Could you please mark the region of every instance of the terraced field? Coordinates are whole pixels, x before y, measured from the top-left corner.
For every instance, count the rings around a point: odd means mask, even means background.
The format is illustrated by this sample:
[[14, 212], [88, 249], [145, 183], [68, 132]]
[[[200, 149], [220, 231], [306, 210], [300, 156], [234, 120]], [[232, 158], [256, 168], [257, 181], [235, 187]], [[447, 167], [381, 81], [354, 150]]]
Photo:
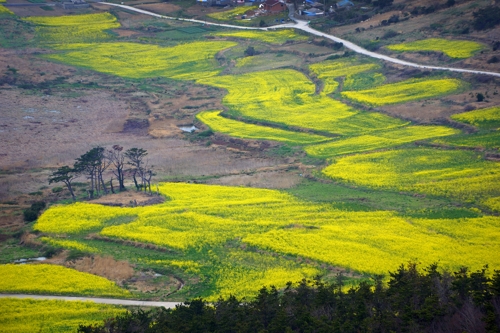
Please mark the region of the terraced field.
[[476, 53], [485, 48], [485, 46], [476, 42], [464, 40], [452, 40], [436, 38], [430, 38], [432, 39], [419, 40], [417, 41], [391, 45], [387, 46], [388, 50], [403, 52], [407, 51], [411, 52], [426, 51], [434, 51], [441, 52], [452, 58], [467, 58], [472, 56]]
[[307, 37], [302, 35], [297, 34], [294, 29], [281, 29], [283, 30], [271, 31], [265, 31], [253, 30], [239, 31], [219, 32], [214, 34], [215, 36], [230, 37], [244, 39], [251, 39], [263, 41], [268, 43], [277, 44], [282, 44], [288, 41], [300, 41], [307, 40]]
[[342, 92], [342, 96], [355, 101], [369, 105], [378, 106], [401, 103], [429, 98], [433, 98], [456, 92], [463, 87], [464, 83], [456, 79], [440, 79], [418, 80], [412, 79], [410, 80], [384, 85], [371, 89], [356, 91], [346, 91]]
[[[111, 238], [139, 241], [177, 250], [176, 260], [157, 261], [157, 264], [176, 265], [195, 274], [202, 274], [212, 282], [212, 288], [206, 297], [213, 299], [220, 295], [250, 296], [252, 288], [263, 284], [281, 287], [292, 278], [310, 277], [325, 271], [316, 262], [346, 267], [358, 272], [374, 274], [384, 274], [397, 262], [401, 262], [408, 258], [416, 258], [427, 265], [438, 259], [444, 266], [455, 268], [463, 264], [473, 267], [480, 267], [485, 261], [497, 265], [499, 260], [495, 254], [500, 248], [496, 240], [500, 235], [498, 228], [498, 217], [467, 218], [450, 222], [450, 228], [442, 225], [447, 221], [427, 219], [409, 219], [388, 211], [347, 211], [336, 208], [330, 203], [314, 203], [302, 200], [280, 191], [239, 187], [212, 186], [178, 183], [164, 183], [159, 185], [161, 193], [168, 196], [171, 200], [159, 205], [126, 209], [87, 204], [89, 210], [108, 210], [108, 216], [114, 215], [113, 219], [103, 217], [99, 222], [99, 228], [82, 229], [80, 210], [83, 204], [75, 204], [49, 209], [37, 223], [35, 229], [56, 234], [61, 233], [51, 224], [65, 220], [74, 221], [75, 228], [70, 233], [82, 242], [99, 248], [105, 243], [83, 239], [85, 234], [92, 231]], [[258, 254], [253, 249], [239, 246], [222, 249], [235, 240], [239, 240], [236, 244], [245, 244], [278, 253], [279, 257], [264, 253]], [[305, 257], [314, 261], [298, 264], [286, 255]], [[113, 225], [113, 221], [126, 216], [135, 216], [131, 222]], [[467, 231], [457, 230], [450, 232], [451, 225], [457, 223], [467, 224]], [[364, 175], [359, 168], [352, 169], [357, 174]], [[423, 159], [425, 150], [418, 155]], [[485, 244], [481, 239], [492, 240]], [[385, 179], [389, 177], [382, 174], [381, 178]], [[326, 173], [334, 172], [329, 168]], [[397, 180], [387, 184], [396, 184]]]
[[114, 306], [84, 302], [45, 300], [20, 299], [4, 298], [0, 303], [0, 324], [2, 327], [2, 332], [16, 333], [48, 331], [56, 333], [74, 332], [78, 329], [79, 325], [101, 324], [106, 319], [125, 313], [127, 310]]

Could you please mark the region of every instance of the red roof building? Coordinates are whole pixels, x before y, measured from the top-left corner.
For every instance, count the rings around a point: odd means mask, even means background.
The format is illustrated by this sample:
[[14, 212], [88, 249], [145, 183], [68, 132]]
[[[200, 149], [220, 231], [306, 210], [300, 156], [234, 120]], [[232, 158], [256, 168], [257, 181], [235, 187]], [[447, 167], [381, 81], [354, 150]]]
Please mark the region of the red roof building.
[[264, 9], [267, 11], [271, 13], [277, 13], [285, 11], [287, 8], [284, 2], [282, 2], [279, 0], [266, 0], [264, 4]]

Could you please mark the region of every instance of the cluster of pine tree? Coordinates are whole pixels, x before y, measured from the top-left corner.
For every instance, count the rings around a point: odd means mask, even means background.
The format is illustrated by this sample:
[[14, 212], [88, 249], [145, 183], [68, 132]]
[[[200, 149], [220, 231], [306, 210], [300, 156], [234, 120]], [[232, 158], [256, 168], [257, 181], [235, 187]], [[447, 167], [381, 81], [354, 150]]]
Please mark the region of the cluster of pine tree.
[[486, 265], [481, 271], [469, 272], [465, 267], [454, 273], [439, 271], [436, 263], [421, 271], [414, 262], [400, 267], [394, 272], [390, 272], [390, 281], [386, 284], [378, 277], [372, 284], [363, 282], [356, 287], [345, 290], [340, 282], [326, 285], [318, 279], [314, 281], [302, 281], [294, 288], [291, 283], [283, 290], [262, 288], [255, 300], [247, 301], [232, 297], [212, 303], [197, 299], [173, 309], [159, 309], [148, 311], [136, 311], [105, 321], [103, 325], [93, 326], [80, 326], [78, 333], [114, 333], [135, 332], [139, 333], [200, 332], [264, 332], [268, 333], [299, 332], [429, 332], [470, 332], [500, 332], [500, 270], [490, 274]]

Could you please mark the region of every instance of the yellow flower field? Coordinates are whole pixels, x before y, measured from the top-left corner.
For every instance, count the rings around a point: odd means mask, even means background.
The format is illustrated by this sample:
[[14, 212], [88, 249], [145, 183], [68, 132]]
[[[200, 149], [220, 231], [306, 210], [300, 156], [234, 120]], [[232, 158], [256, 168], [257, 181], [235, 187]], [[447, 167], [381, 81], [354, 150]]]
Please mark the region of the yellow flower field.
[[120, 307], [90, 302], [47, 300], [4, 298], [0, 303], [0, 322], [1, 332], [10, 333], [44, 332], [57, 333], [67, 333], [74, 332], [78, 329], [79, 325], [102, 324], [103, 320], [124, 314], [127, 310]]
[[47, 58], [78, 66], [86, 67], [101, 72], [131, 78], [167, 77], [177, 79], [191, 80], [216, 75], [220, 72], [218, 64], [214, 58], [215, 54], [220, 51], [237, 45], [233, 42], [221, 41], [207, 41], [183, 44], [171, 47], [162, 47], [154, 45], [131, 43], [66, 44], [54, 46], [57, 50], [66, 51], [62, 53], [47, 55]]
[[341, 93], [343, 97], [362, 103], [370, 105], [377, 106], [400, 103], [429, 98], [432, 98], [448, 94], [458, 91], [465, 83], [457, 79], [434, 79], [420, 80], [411, 79], [404, 81], [383, 85], [372, 89], [357, 91], [345, 91]]
[[273, 122], [279, 124], [305, 128], [332, 133], [350, 135], [403, 126], [406, 122], [377, 113], [370, 113], [358, 111], [342, 103], [323, 95], [315, 95], [316, 87], [306, 76], [295, 70], [284, 69], [238, 75], [229, 75], [198, 80], [199, 83], [226, 89], [230, 92], [224, 97], [223, 102], [229, 108], [231, 114], [257, 120]]
[[5, 14], [14, 15], [14, 13], [10, 10], [2, 5], [0, 5], [0, 15]]
[[104, 31], [117, 28], [121, 26], [117, 21], [116, 17], [108, 13], [97, 13], [95, 14], [89, 14], [68, 16], [40, 17], [30, 17], [23, 20], [33, 23], [37, 25], [36, 31], [43, 40], [51, 42], [62, 43], [68, 43], [88, 41], [95, 41], [109, 39], [111, 36]]
[[[105, 236], [156, 244], [183, 251], [215, 249], [232, 240], [240, 239], [245, 243], [285, 254], [291, 254], [367, 273], [385, 274], [400, 263], [415, 258], [426, 265], [438, 260], [444, 265], [455, 269], [462, 265], [479, 268], [486, 263], [495, 266], [500, 266], [500, 258], [496, 255], [500, 250], [500, 221], [498, 217], [471, 218], [460, 220], [468, 226], [466, 235], [458, 231], [452, 235], [441, 226], [441, 220], [415, 220], [399, 216], [393, 212], [379, 211], [365, 212], [339, 210], [330, 203], [321, 204], [303, 201], [291, 195], [276, 190], [208, 185], [175, 183], [161, 183], [160, 192], [171, 199], [159, 205], [134, 208], [137, 219], [132, 222], [103, 228], [100, 233]], [[239, 250], [227, 258], [219, 258], [216, 254], [210, 266], [214, 273], [218, 290], [224, 294], [238, 289], [242, 295], [250, 291], [243, 284], [243, 276], [247, 275], [261, 284], [266, 278], [281, 283], [297, 277], [314, 274], [310, 267], [272, 261], [264, 266], [252, 266], [252, 255]], [[403, 167], [399, 166], [391, 167], [375, 156], [385, 153], [361, 155], [373, 163], [362, 169], [363, 163], [359, 162], [341, 166], [339, 170], [355, 177], [361, 175], [370, 184], [399, 184]], [[431, 172], [425, 177], [417, 171], [426, 170], [423, 165], [435, 165], [437, 160], [454, 164], [454, 160], [470, 159], [471, 152], [449, 151], [449, 155], [436, 155], [435, 150], [416, 150], [411, 152], [417, 157], [407, 162], [410, 169], [415, 165], [416, 177], [426, 178], [429, 186], [440, 183], [434, 180], [436, 172]], [[463, 170], [442, 172], [442, 178], [449, 174], [449, 179], [460, 179], [464, 175], [473, 167], [469, 165]], [[202, 268], [191, 263], [167, 261], [159, 265], [177, 265], [185, 270]], [[498, 197], [498, 179], [481, 179], [490, 185]], [[410, 189], [417, 188], [411, 181], [407, 180]], [[458, 184], [452, 184], [450, 191], [455, 191]], [[495, 170], [493, 165], [488, 164], [490, 173]], [[74, 210], [70, 204], [68, 208], [68, 215]], [[248, 262], [239, 268], [237, 262]], [[468, 174], [482, 174], [477, 170]], [[489, 240], [479, 244], [480, 239]], [[454, 153], [466, 154], [460, 157]], [[51, 208], [44, 214], [50, 214]], [[110, 210], [114, 207], [103, 207]]]
[[54, 206], [40, 217], [34, 227], [34, 229], [44, 232], [57, 233], [77, 233], [87, 231], [96, 228], [101, 227], [104, 222], [119, 216], [133, 216], [134, 208], [109, 207], [86, 203], [75, 203], [67, 206]]
[[500, 128], [500, 106], [496, 106], [488, 108], [475, 110], [467, 112], [456, 114], [451, 116], [451, 119], [461, 122], [467, 123], [478, 127], [485, 128]]
[[381, 85], [385, 82], [386, 78], [383, 74], [379, 73], [359, 73], [361, 74], [347, 75], [344, 81], [343, 90], [357, 90], [373, 88], [373, 87]]
[[366, 186], [416, 192], [448, 197], [463, 201], [480, 203], [492, 197], [500, 196], [500, 167], [497, 163], [485, 160], [476, 152], [452, 150], [416, 149], [406, 149], [343, 157], [336, 160], [329, 166], [323, 170], [324, 174], [330, 177]]
[[328, 138], [321, 136], [312, 134], [282, 130], [280, 129], [245, 123], [244, 122], [228, 119], [220, 116], [221, 111], [205, 111], [197, 115], [196, 118], [208, 126], [214, 131], [235, 137], [250, 139], [271, 140], [290, 143], [293, 144], [308, 144], [321, 142], [329, 140]]
[[500, 149], [500, 131], [496, 130], [495, 131], [484, 133], [476, 133], [470, 134], [451, 137], [443, 138], [433, 140], [434, 143], [463, 147], [474, 147], [487, 148]]
[[64, 239], [57, 239], [49, 237], [41, 237], [38, 239], [53, 246], [64, 248], [67, 248], [74, 249], [86, 252], [91, 252], [96, 253], [101, 252], [97, 248], [89, 246], [80, 242]]
[[207, 16], [217, 20], [230, 20], [234, 18], [239, 15], [241, 15], [245, 13], [250, 10], [254, 10], [258, 8], [257, 6], [249, 6], [251, 7], [245, 6], [240, 6], [242, 7], [237, 7], [233, 9], [225, 11], [208, 14]]
[[0, 283], [0, 291], [6, 293], [29, 293], [38, 294], [79, 295], [125, 297], [131, 296], [128, 291], [120, 288], [113, 282], [101, 277], [87, 273], [80, 272], [73, 269], [60, 266], [44, 264], [31, 264], [19, 265], [7, 264], [5, 265], [0, 265], [0, 276], [2, 276]]
[[365, 135], [337, 140], [333, 142], [305, 147], [304, 149], [309, 155], [317, 157], [326, 158], [341, 155], [367, 151], [384, 148], [388, 148], [415, 141], [437, 137], [448, 136], [461, 132], [452, 128], [441, 126], [408, 126], [384, 132], [379, 132], [372, 135]]
[[476, 42], [461, 40], [452, 40], [436, 38], [429, 39], [422, 40], [386, 46], [387, 49], [395, 51], [436, 51], [441, 52], [452, 58], [467, 58], [473, 56], [477, 52], [483, 49], [484, 46]]
[[230, 37], [239, 38], [260, 40], [268, 43], [277, 44], [282, 44], [289, 40], [307, 40], [307, 37], [302, 35], [297, 34], [294, 29], [283, 29], [279, 30], [272, 31], [250, 30], [245, 30], [225, 32], [218, 32], [213, 35], [224, 37]]

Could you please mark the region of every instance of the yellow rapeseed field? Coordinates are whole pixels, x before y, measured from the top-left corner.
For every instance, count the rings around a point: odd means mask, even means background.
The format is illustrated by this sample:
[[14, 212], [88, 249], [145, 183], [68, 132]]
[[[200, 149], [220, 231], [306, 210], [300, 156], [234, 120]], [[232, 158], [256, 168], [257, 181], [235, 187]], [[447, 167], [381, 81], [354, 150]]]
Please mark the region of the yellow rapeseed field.
[[241, 15], [245, 13], [250, 10], [254, 10], [257, 9], [257, 6], [249, 6], [251, 7], [244, 6], [240, 6], [242, 7], [237, 7], [233, 9], [225, 11], [213, 13], [208, 14], [207, 16], [217, 20], [230, 20], [234, 18], [239, 15]]
[[218, 32], [213, 35], [217, 35], [215, 36], [230, 37], [260, 40], [268, 43], [277, 44], [282, 44], [290, 40], [307, 40], [307, 37], [302, 35], [297, 34], [294, 29], [280, 29], [282, 30], [271, 31], [249, 30], [245, 30], [225, 32]]
[[125, 309], [115, 306], [90, 302], [50, 300], [19, 299], [11, 298], [3, 298], [0, 303], [0, 330], [4, 333], [21, 333], [36, 332], [65, 333], [76, 332], [80, 324], [81, 325], [102, 324], [103, 320], [127, 313]]
[[223, 98], [223, 103], [230, 108], [230, 113], [256, 120], [273, 122], [279, 124], [299, 127], [339, 134], [347, 134], [351, 135], [402, 126], [407, 123], [378, 113], [367, 113], [356, 110], [342, 103], [323, 95], [315, 95], [316, 87], [305, 75], [295, 70], [283, 69], [237, 75], [221, 76], [198, 80], [199, 83], [226, 89], [230, 92]]
[[324, 169], [323, 173], [331, 177], [366, 186], [416, 192], [452, 198], [467, 202], [474, 202], [479, 204], [490, 198], [500, 196], [500, 167], [498, 163], [485, 160], [477, 152], [453, 150], [417, 149], [406, 149], [350, 156], [339, 158], [331, 165]]
[[[303, 201], [289, 194], [274, 190], [194, 184], [172, 183], [162, 183], [159, 191], [171, 199], [159, 205], [134, 208], [137, 219], [129, 223], [103, 227], [100, 234], [105, 236], [156, 244], [184, 251], [215, 249], [231, 240], [240, 239], [245, 243], [285, 254], [291, 254], [368, 273], [385, 274], [395, 266], [410, 259], [417, 259], [426, 265], [438, 260], [446, 267], [456, 268], [463, 265], [478, 269], [486, 263], [496, 266], [500, 266], [500, 258], [496, 255], [500, 250], [499, 217], [471, 218], [462, 220], [470, 226], [468, 235], [452, 235], [440, 228], [441, 220], [419, 221], [422, 225], [413, 222], [392, 212], [381, 211], [365, 212], [340, 210], [329, 203], [322, 204]], [[234, 289], [244, 294], [250, 291], [239, 281], [246, 274], [261, 283], [267, 278], [281, 283], [295, 277], [312, 275], [315, 270], [307, 266], [296, 266], [279, 262], [262, 266], [244, 265], [240, 268], [232, 258], [220, 258], [215, 253], [211, 265], [219, 292], [228, 293]], [[387, 185], [410, 184], [409, 189], [417, 188], [414, 182], [401, 180], [404, 167], [398, 165], [391, 167], [377, 156], [384, 153], [361, 155], [372, 163], [364, 168], [362, 162], [340, 164], [338, 170], [354, 177], [352, 181], [357, 180], [358, 174], [369, 185]], [[401, 158], [409, 169], [415, 163], [415, 177], [422, 177], [417, 170], [426, 171], [425, 164], [434, 165], [436, 160], [453, 164], [455, 160], [470, 159], [472, 152], [451, 151], [451, 156], [438, 154], [433, 150], [427, 152], [416, 149], [410, 155], [416, 155], [415, 160]], [[467, 164], [464, 169], [448, 170], [450, 179], [461, 179], [464, 186], [468, 186], [467, 171], [473, 167]], [[194, 270], [202, 268], [191, 263], [167, 262], [163, 264]], [[498, 197], [498, 179], [482, 179], [484, 183], [496, 190]], [[436, 172], [430, 172], [427, 176], [429, 188], [435, 184], [440, 185], [435, 176]], [[251, 254], [236, 254], [243, 261], [252, 261]], [[476, 240], [481, 239], [485, 234], [490, 241], [479, 244]], [[68, 205], [68, 215], [75, 211], [73, 205]], [[449, 191], [456, 191], [457, 184], [451, 184]], [[496, 166], [488, 165], [491, 174]], [[327, 174], [337, 171], [328, 167]], [[476, 170], [468, 175], [482, 174]], [[114, 207], [102, 207], [113, 212]], [[428, 226], [436, 223], [435, 230]], [[489, 228], [482, 228], [487, 221]], [[453, 153], [466, 154], [459, 157]], [[441, 177], [447, 176], [443, 169]], [[50, 214], [51, 208], [43, 214]]]
[[345, 91], [341, 93], [343, 97], [359, 102], [370, 105], [377, 106], [400, 103], [429, 98], [433, 98], [454, 92], [460, 89], [465, 84], [457, 79], [411, 79], [405, 81], [384, 85], [371, 89], [356, 91]]
[[2, 278], [0, 281], [0, 291], [10, 293], [54, 294], [63, 295], [81, 295], [102, 296], [125, 297], [130, 296], [129, 291], [120, 288], [113, 282], [101, 277], [87, 273], [80, 272], [73, 269], [55, 265], [43, 264], [33, 264], [19, 265], [8, 264], [4, 265], [0, 265], [0, 275]]
[[412, 42], [390, 45], [385, 48], [395, 51], [436, 51], [441, 52], [452, 58], [467, 58], [473, 56], [477, 52], [484, 49], [484, 46], [476, 42], [463, 40], [452, 40], [436, 38], [432, 38], [430, 39], [420, 40]]
[[441, 126], [409, 126], [381, 132], [370, 135], [364, 135], [342, 139], [329, 143], [310, 146], [304, 148], [309, 155], [317, 157], [326, 158], [341, 155], [392, 147], [415, 141], [438, 137], [448, 136], [459, 133], [460, 131], [452, 128]]
[[169, 77], [169, 78], [189, 80], [217, 75], [220, 71], [219, 67], [214, 57], [217, 52], [236, 45], [234, 42], [222, 41], [205, 41], [183, 44], [171, 47], [134, 43], [106, 43], [84, 44], [64, 44], [55, 46], [56, 49], [66, 52], [48, 55], [47, 58], [56, 60], [78, 66], [87, 67], [97, 71], [116, 75], [131, 78]]
[[14, 13], [10, 10], [2, 5], [0, 5], [0, 15], [5, 14], [14, 15]]
[[293, 144], [309, 144], [321, 142], [329, 140], [328, 138], [321, 136], [307, 133], [295, 132], [252, 124], [248, 124], [243, 122], [229, 119], [220, 116], [221, 111], [205, 111], [197, 115], [196, 118], [208, 126], [214, 131], [235, 137], [250, 139], [271, 140], [290, 143]]
[[373, 87], [381, 85], [385, 82], [386, 78], [383, 74], [379, 73], [358, 73], [360, 74], [349, 75], [345, 78], [343, 86], [343, 91], [350, 90], [357, 90], [373, 88]]
[[109, 39], [111, 36], [104, 31], [117, 28], [121, 26], [117, 21], [116, 17], [108, 13], [97, 13], [95, 14], [89, 14], [68, 16], [40, 17], [29, 17], [23, 20], [37, 24], [36, 32], [44, 41], [60, 43], [69, 43], [89, 41], [95, 41]]
[[488, 108], [475, 110], [458, 114], [452, 115], [451, 118], [457, 121], [467, 123], [478, 127], [485, 128], [500, 128], [500, 106], [495, 106]]
[[96, 253], [101, 252], [97, 248], [89, 246], [80, 242], [64, 239], [59, 239], [48, 237], [41, 237], [38, 239], [53, 246], [64, 248], [76, 249], [81, 251], [88, 252]]

